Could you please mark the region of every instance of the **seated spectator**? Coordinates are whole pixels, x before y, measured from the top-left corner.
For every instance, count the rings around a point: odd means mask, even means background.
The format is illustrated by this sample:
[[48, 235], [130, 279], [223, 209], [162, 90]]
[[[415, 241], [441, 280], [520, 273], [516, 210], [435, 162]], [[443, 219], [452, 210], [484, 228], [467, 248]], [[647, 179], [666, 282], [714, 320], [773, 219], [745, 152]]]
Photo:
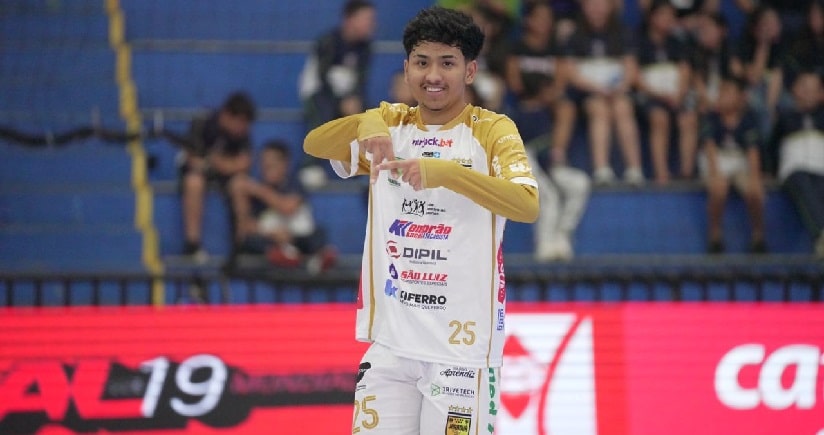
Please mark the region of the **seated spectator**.
[[587, 116], [589, 135], [591, 144], [595, 183], [606, 184], [614, 181], [615, 176], [609, 161], [612, 129], [615, 125], [624, 160], [624, 180], [634, 185], [641, 185], [644, 181], [641, 164], [638, 129], [636, 123], [633, 102], [630, 96], [630, 88], [637, 73], [637, 63], [632, 35], [622, 24], [615, 12], [614, 0], [582, 0], [583, 18], [568, 42], [565, 53], [570, 63], [570, 94], [573, 100], [582, 106]]
[[234, 202], [237, 192], [235, 186], [240, 178], [245, 176], [251, 165], [250, 127], [256, 116], [256, 107], [249, 97], [242, 93], [234, 93], [227, 98], [220, 109], [212, 113], [207, 118], [197, 118], [192, 121], [190, 133], [190, 143], [182, 150], [179, 170], [184, 234], [183, 254], [190, 257], [197, 262], [206, 262], [208, 255], [201, 245], [204, 199], [208, 186], [214, 184]]
[[783, 62], [783, 68], [784, 84], [793, 84], [797, 75], [803, 71], [814, 71], [824, 80], [824, 0], [813, 0], [810, 5], [806, 22], [801, 31], [790, 44]]
[[720, 86], [717, 110], [709, 113], [704, 120], [702, 135], [703, 154], [699, 158], [699, 168], [706, 182], [708, 197], [708, 253], [721, 253], [725, 250], [723, 238], [722, 221], [725, 206], [727, 201], [730, 184], [734, 186], [742, 196], [747, 206], [752, 231], [750, 253], [766, 253], [763, 218], [765, 194], [761, 173], [761, 154], [762, 138], [756, 114], [747, 106], [746, 95], [747, 81], [736, 77], [725, 77]]
[[477, 97], [481, 102], [480, 106], [495, 111], [502, 111], [507, 90], [505, 80], [506, 62], [509, 49], [508, 37], [511, 24], [511, 18], [499, 9], [486, 4], [488, 2], [480, 2], [472, 7], [467, 11], [473, 18], [475, 22], [483, 31], [485, 36], [481, 52], [477, 60], [478, 67], [473, 84], [473, 89]]
[[311, 207], [305, 200], [302, 188], [289, 174], [291, 154], [287, 145], [280, 141], [270, 141], [264, 146], [260, 156], [260, 181], [244, 176], [237, 184], [235, 200], [235, 208], [238, 214], [238, 225], [242, 242], [241, 252], [266, 255], [273, 264], [284, 267], [295, 267], [303, 265], [311, 272], [316, 273], [332, 266], [336, 259], [335, 249], [327, 244], [325, 232], [316, 224]]
[[649, 8], [644, 27], [645, 31], [639, 39], [638, 60], [640, 67], [638, 84], [639, 96], [646, 110], [649, 122], [649, 140], [655, 179], [658, 184], [665, 185], [670, 181], [669, 157], [671, 120], [676, 120], [678, 125], [680, 178], [692, 178], [698, 138], [698, 123], [693, 101], [688, 100], [689, 81], [691, 72], [685, 45], [674, 34], [676, 27], [675, 9], [668, 0], [656, 0]]
[[750, 86], [749, 95], [749, 105], [759, 116], [763, 137], [769, 136], [783, 87], [781, 65], [781, 51], [783, 47], [781, 22], [775, 9], [767, 7], [759, 7], [750, 16], [741, 42], [739, 55], [743, 66], [743, 71]]
[[[366, 101], [366, 88], [372, 56], [371, 42], [376, 26], [376, 13], [374, 5], [369, 0], [347, 0], [343, 7], [340, 26], [321, 36], [316, 42], [313, 52], [308, 56], [299, 80], [299, 93], [304, 106], [304, 115], [307, 131], [331, 120], [363, 111]], [[300, 175], [307, 187], [316, 188], [325, 184], [327, 178], [326, 165], [306, 155]]]
[[743, 74], [740, 61], [731, 48], [728, 38], [728, 31], [727, 22], [721, 14], [701, 14], [696, 34], [695, 33], [696, 45], [692, 57], [692, 81], [696, 94], [698, 110], [700, 114], [704, 114], [715, 109], [718, 99], [720, 84], [723, 77]]
[[565, 150], [569, 142], [575, 122], [575, 107], [566, 96], [566, 75], [561, 69], [561, 61], [558, 47], [554, 43], [553, 13], [547, 1], [534, 0], [526, 5], [524, 11], [522, 36], [514, 42], [507, 58], [506, 80], [509, 90], [514, 96], [514, 106], [510, 112], [524, 141], [529, 141], [550, 131], [550, 120], [555, 119], [552, 127], [553, 145]]
[[[720, 0], [665, 0], [675, 9], [676, 19], [676, 24], [674, 32], [680, 39], [684, 40], [688, 38], [688, 35], [695, 33], [699, 24], [701, 13], [707, 13], [714, 14], [719, 12], [720, 8]], [[659, 0], [638, 0], [639, 9], [643, 15], [647, 15], [655, 2]]]
[[[527, 4], [524, 9], [522, 37], [514, 43], [508, 59], [506, 78], [511, 92], [515, 95], [515, 106], [511, 112], [525, 142], [532, 167], [544, 169], [535, 173], [541, 197], [541, 212], [534, 228], [535, 246], [535, 257], [537, 261], [570, 260], [573, 255], [571, 236], [577, 226], [588, 198], [590, 184], [589, 179], [583, 171], [565, 166], [566, 150], [574, 127], [575, 107], [565, 96], [565, 78], [559, 69], [561, 65], [557, 50], [553, 43], [552, 11], [547, 2], [535, 0]], [[546, 153], [551, 142], [553, 165], [541, 164], [538, 156]]]
[[824, 92], [821, 77], [814, 72], [801, 72], [797, 77], [792, 87], [795, 107], [781, 112], [776, 128], [775, 135], [778, 143], [779, 159], [778, 175], [783, 187], [795, 204], [815, 243], [815, 255], [820, 259], [824, 259]]

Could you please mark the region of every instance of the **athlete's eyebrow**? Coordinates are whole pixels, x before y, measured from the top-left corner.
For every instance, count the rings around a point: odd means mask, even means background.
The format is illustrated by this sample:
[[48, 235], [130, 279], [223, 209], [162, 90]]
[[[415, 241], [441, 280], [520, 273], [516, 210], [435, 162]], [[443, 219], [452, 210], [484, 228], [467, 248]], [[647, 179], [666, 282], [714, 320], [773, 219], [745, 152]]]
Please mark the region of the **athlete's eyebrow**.
[[[426, 54], [416, 53], [411, 56], [413, 57], [427, 60], [429, 59], [434, 56], [431, 56]], [[457, 58], [457, 56], [453, 54], [447, 54], [439, 56], [435, 56], [441, 59], [453, 59]]]

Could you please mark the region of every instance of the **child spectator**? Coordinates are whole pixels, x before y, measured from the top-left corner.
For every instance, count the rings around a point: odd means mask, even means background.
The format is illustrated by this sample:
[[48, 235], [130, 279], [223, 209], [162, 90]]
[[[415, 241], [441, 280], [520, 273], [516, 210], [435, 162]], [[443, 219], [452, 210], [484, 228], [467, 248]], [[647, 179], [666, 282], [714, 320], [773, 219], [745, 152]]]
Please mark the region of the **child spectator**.
[[507, 58], [510, 47], [508, 37], [512, 21], [509, 16], [498, 7], [491, 6], [485, 2], [479, 2], [469, 8], [468, 13], [472, 16], [473, 20], [483, 31], [485, 36], [481, 52], [477, 60], [478, 68], [473, 85], [473, 89], [484, 108], [495, 111], [502, 111], [507, 90], [505, 80]]
[[288, 147], [284, 142], [275, 140], [267, 143], [261, 151], [260, 160], [260, 181], [245, 176], [236, 186], [237, 191], [235, 208], [238, 212], [242, 241], [241, 251], [256, 254], [265, 254], [273, 264], [284, 267], [296, 267], [304, 263], [309, 271], [315, 273], [326, 269], [334, 264], [336, 257], [335, 249], [326, 243], [326, 237], [324, 231], [316, 225], [311, 207], [305, 200], [302, 188], [289, 174], [289, 165], [292, 157]]
[[[182, 163], [179, 169], [184, 235], [183, 254], [199, 263], [206, 262], [208, 255], [201, 245], [203, 211], [205, 194], [210, 184], [216, 184], [224, 194], [228, 194], [231, 203], [235, 202], [235, 186], [246, 174], [251, 165], [251, 156], [250, 127], [256, 116], [256, 108], [251, 99], [243, 93], [234, 93], [227, 98], [219, 110], [213, 112], [206, 118], [197, 118], [192, 121], [189, 144], [181, 151]], [[237, 223], [235, 218], [233, 231], [237, 232]]]
[[741, 43], [739, 55], [742, 63], [745, 76], [750, 86], [749, 96], [750, 107], [758, 113], [764, 137], [769, 137], [783, 86], [781, 67], [782, 34], [781, 21], [776, 10], [768, 7], [759, 7], [750, 16]]
[[802, 72], [797, 77], [792, 87], [795, 107], [780, 113], [775, 133], [779, 147], [779, 166], [778, 175], [783, 187], [795, 204], [815, 243], [815, 255], [820, 259], [824, 259], [824, 94], [821, 77], [813, 72]]
[[727, 23], [723, 16], [718, 14], [703, 14], [700, 18], [696, 35], [696, 45], [693, 55], [693, 84], [696, 92], [699, 113], [704, 114], [714, 109], [718, 99], [720, 84], [723, 77], [742, 74], [742, 68], [739, 60], [732, 52], [727, 36]]
[[643, 184], [638, 132], [630, 89], [637, 73], [637, 64], [633, 37], [617, 17], [613, 0], [582, 0], [583, 18], [568, 42], [565, 53], [570, 63], [570, 94], [574, 102], [582, 105], [588, 119], [589, 138], [591, 143], [595, 183], [606, 184], [614, 181], [615, 175], [609, 163], [609, 156], [613, 124], [616, 129], [625, 164], [624, 180], [635, 185]]
[[762, 137], [756, 114], [747, 107], [746, 96], [747, 81], [736, 77], [725, 77], [720, 84], [717, 110], [709, 113], [704, 121], [702, 135], [703, 153], [699, 158], [699, 167], [707, 185], [708, 199], [708, 253], [721, 253], [725, 250], [723, 241], [722, 218], [731, 183], [742, 196], [747, 206], [752, 231], [750, 253], [766, 253], [764, 234], [763, 212], [765, 195], [761, 174], [761, 153]]
[[810, 5], [805, 25], [790, 45], [784, 61], [783, 73], [785, 84], [793, 84], [797, 75], [803, 71], [811, 71], [816, 73], [824, 80], [824, 0], [813, 0]]
[[680, 178], [692, 178], [698, 138], [697, 115], [692, 101], [687, 101], [691, 71], [686, 54], [686, 46], [673, 33], [676, 29], [675, 9], [668, 0], [656, 0], [649, 8], [645, 24], [645, 31], [639, 39], [638, 61], [640, 66], [640, 71], [638, 83], [639, 95], [646, 109], [649, 122], [649, 140], [655, 179], [658, 184], [665, 185], [670, 181], [669, 158], [671, 120], [676, 120], [678, 125]]

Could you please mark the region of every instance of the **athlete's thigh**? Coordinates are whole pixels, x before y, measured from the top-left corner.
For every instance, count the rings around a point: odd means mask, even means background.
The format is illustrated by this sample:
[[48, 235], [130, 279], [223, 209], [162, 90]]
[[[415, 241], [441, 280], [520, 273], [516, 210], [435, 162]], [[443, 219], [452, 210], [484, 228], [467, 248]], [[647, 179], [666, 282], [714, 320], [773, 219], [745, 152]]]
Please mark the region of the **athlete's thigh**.
[[495, 418], [499, 408], [499, 394], [498, 390], [500, 369], [496, 368], [464, 368], [438, 364], [433, 364], [428, 374], [419, 383], [419, 387], [424, 394], [421, 415], [421, 434], [443, 434], [450, 435], [490, 434], [494, 432]]
[[352, 433], [366, 435], [420, 435], [419, 423], [420, 419], [421, 395], [416, 386], [420, 371], [418, 362], [396, 357], [383, 347], [373, 344], [364, 355], [360, 364], [355, 396], [355, 403]]

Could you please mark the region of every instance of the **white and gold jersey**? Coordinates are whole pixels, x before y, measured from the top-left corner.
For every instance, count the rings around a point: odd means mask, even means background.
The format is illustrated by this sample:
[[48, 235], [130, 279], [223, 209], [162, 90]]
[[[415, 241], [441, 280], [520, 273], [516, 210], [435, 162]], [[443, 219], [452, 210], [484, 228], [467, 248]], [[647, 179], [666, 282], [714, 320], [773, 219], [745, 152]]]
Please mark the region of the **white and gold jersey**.
[[[502, 249], [502, 240], [506, 219], [481, 205], [500, 200], [507, 190], [476, 189], [461, 182], [463, 194], [447, 187], [426, 188], [419, 191], [383, 170], [371, 188], [357, 314], [357, 339], [382, 344], [400, 356], [425, 361], [471, 367], [496, 367], [502, 364], [506, 296]], [[422, 169], [427, 179], [475, 177], [470, 171], [512, 183], [500, 183], [508, 187], [519, 185], [537, 188], [521, 139], [513, 122], [507, 117], [470, 105], [453, 121], [443, 126], [423, 126], [416, 110], [405, 105], [382, 103], [380, 107], [364, 114], [367, 124], [379, 115], [388, 129], [397, 159], [422, 159]], [[336, 172], [343, 177], [368, 173], [369, 163], [366, 156], [359, 154], [356, 140], [350, 144], [351, 158], [349, 162], [333, 161]], [[341, 133], [339, 128], [328, 133]]]

